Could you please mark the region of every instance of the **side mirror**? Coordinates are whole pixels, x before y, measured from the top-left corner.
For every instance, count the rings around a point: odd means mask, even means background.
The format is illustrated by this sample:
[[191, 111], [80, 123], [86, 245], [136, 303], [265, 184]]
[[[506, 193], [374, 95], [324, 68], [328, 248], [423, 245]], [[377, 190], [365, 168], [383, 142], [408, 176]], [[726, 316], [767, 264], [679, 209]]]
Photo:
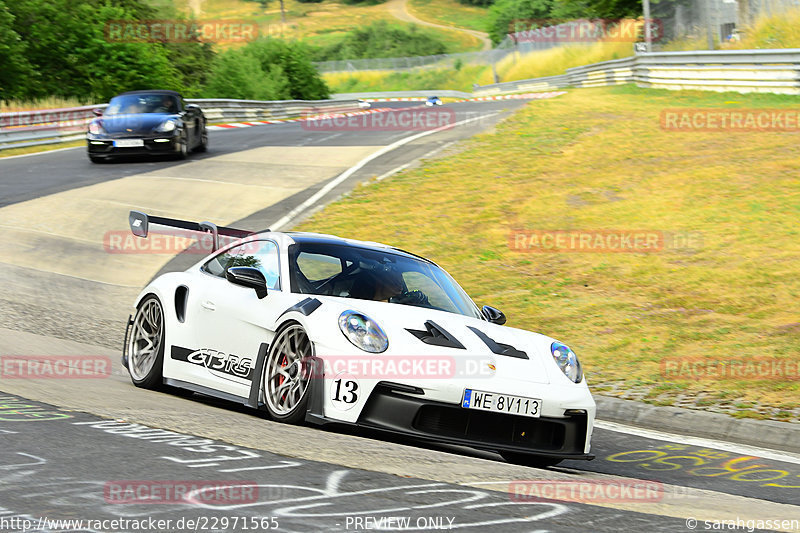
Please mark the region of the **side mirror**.
[[501, 325], [505, 324], [507, 319], [503, 312], [493, 307], [489, 306], [483, 306], [481, 311], [486, 320], [492, 323], [496, 324]]
[[268, 292], [267, 287], [266, 280], [262, 272], [255, 268], [251, 267], [231, 267], [226, 270], [226, 279], [232, 283], [241, 286], [254, 289], [259, 299], [266, 297]]
[[95, 116], [99, 117], [103, 115], [103, 109], [99, 108], [96, 108], [92, 110], [92, 112]]

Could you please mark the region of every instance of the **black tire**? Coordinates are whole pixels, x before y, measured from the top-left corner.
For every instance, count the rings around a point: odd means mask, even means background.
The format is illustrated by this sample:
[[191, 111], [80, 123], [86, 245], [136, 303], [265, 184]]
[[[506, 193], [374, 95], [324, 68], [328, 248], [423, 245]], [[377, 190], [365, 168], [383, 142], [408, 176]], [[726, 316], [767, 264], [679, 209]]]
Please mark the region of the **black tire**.
[[189, 151], [188, 142], [188, 138], [184, 132], [182, 132], [179, 142], [179, 149], [176, 153], [176, 159], [181, 160], [185, 160], [188, 156]]
[[[144, 298], [137, 309], [126, 348], [129, 374], [134, 385], [146, 389], [154, 389], [161, 388], [163, 381], [163, 362], [165, 347], [165, 324], [163, 306], [156, 295], [150, 294]], [[152, 349], [148, 349], [148, 344], [152, 345]]]
[[101, 164], [106, 162], [109, 160], [103, 157], [96, 157], [98, 156], [89, 155], [89, 160], [93, 163], [97, 164]]
[[291, 424], [298, 424], [305, 419], [310, 394], [311, 364], [310, 359], [313, 355], [313, 345], [301, 325], [296, 322], [289, 322], [280, 328], [276, 334], [265, 360], [260, 382], [266, 410], [275, 421]]
[[208, 151], [208, 138], [207, 131], [204, 127], [200, 135], [200, 142], [196, 148], [195, 147], [195, 152], [202, 153]]
[[504, 451], [499, 453], [507, 462], [518, 465], [539, 468], [545, 468], [557, 465], [563, 461], [563, 459], [524, 453], [512, 452], [506, 452]]

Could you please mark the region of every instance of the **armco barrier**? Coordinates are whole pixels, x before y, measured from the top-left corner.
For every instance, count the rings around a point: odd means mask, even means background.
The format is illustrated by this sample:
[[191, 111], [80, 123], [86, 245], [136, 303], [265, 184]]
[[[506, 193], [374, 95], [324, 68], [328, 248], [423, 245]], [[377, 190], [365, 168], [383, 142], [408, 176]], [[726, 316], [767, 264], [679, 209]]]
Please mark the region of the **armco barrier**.
[[641, 87], [677, 90], [688, 89], [741, 92], [764, 92], [782, 94], [800, 94], [800, 49], [779, 49], [775, 50], [747, 50], [668, 52], [643, 53], [632, 57], [567, 69], [566, 74], [476, 87], [475, 94], [481, 95], [558, 89], [568, 87], [594, 87], [634, 82]]
[[[5, 113], [0, 113], [0, 149], [19, 148], [79, 140], [83, 138], [88, 124], [94, 117], [93, 109], [105, 108], [106, 104], [93, 106]], [[209, 122], [240, 120], [268, 120], [327, 113], [335, 113], [359, 110], [359, 100], [281, 101], [268, 101], [217, 99], [191, 99], [186, 102], [197, 104], [202, 108]]]

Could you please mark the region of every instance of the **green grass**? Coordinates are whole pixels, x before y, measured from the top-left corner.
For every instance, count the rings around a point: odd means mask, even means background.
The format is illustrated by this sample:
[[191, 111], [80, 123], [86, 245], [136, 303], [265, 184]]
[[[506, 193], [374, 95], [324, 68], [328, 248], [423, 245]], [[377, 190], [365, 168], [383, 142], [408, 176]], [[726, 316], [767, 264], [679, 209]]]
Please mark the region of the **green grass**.
[[[389, 243], [434, 259], [454, 275], [479, 304], [493, 304], [507, 313], [511, 326], [542, 332], [570, 344], [582, 358], [591, 385], [628, 388], [660, 386], [659, 404], [672, 397], [724, 390], [726, 404], [765, 405], [787, 410], [795, 406], [800, 388], [799, 381], [741, 380], [666, 380], [660, 370], [661, 361], [669, 358], [748, 359], [764, 357], [797, 361], [799, 350], [796, 304], [800, 295], [800, 231], [796, 228], [800, 209], [800, 162], [796, 156], [796, 133], [762, 132], [678, 132], [661, 130], [658, 116], [662, 109], [680, 107], [796, 107], [800, 98], [774, 95], [721, 94], [695, 91], [677, 92], [621, 87], [576, 90], [555, 99], [533, 102], [490, 133], [465, 141], [465, 150], [452, 157], [431, 161], [381, 182], [366, 184], [305, 222], [301, 229]], [[511, 229], [637, 229], [699, 232], [703, 239], [699, 247], [644, 254], [578, 253], [519, 253], [508, 246]]]
[[488, 8], [466, 5], [462, 4], [456, 0], [408, 0], [408, 10], [419, 19], [439, 24], [486, 32]]
[[[389, 14], [385, 4], [369, 5], [350, 5], [329, 0], [318, 3], [302, 3], [295, 0], [285, 0], [286, 24], [281, 23], [280, 3], [276, 1], [270, 2], [265, 9], [260, 3], [244, 0], [204, 0], [200, 3], [203, 12], [196, 17], [202, 19], [235, 19], [259, 23], [259, 34], [301, 40], [315, 46], [325, 46], [340, 39], [350, 30], [382, 20], [401, 26], [408, 27], [412, 24], [400, 21]], [[434, 28], [420, 28], [420, 30], [431, 33], [444, 42], [451, 52], [460, 52], [480, 49], [481, 43], [473, 36], [456, 31], [442, 30]], [[190, 12], [190, 0], [172, 0], [173, 5], [184, 13]], [[152, 5], [163, 5], [170, 0], [149, 0]], [[233, 46], [240, 46], [240, 44], [224, 44], [220, 47]]]
[[440, 89], [458, 90], [471, 93], [474, 80], [480, 77], [487, 67], [479, 66], [465, 66], [457, 71], [450, 69], [418, 69], [411, 71], [362, 71], [351, 73], [325, 73], [323, 77], [333, 93], [389, 91]]

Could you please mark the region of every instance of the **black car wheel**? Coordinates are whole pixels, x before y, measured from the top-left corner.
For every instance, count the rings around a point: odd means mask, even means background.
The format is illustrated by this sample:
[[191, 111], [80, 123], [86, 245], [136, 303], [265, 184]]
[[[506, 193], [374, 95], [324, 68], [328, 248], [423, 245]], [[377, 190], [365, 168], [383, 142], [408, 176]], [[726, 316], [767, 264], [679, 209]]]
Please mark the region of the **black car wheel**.
[[208, 137], [207, 130], [203, 129], [200, 138], [200, 142], [195, 149], [196, 152], [206, 152], [208, 148]]
[[179, 149], [176, 155], [177, 159], [187, 159], [189, 151], [188, 143], [188, 139], [185, 133], [186, 132], [182, 132], [178, 141]]
[[94, 156], [90, 155], [88, 156], [91, 162], [94, 163], [98, 164], [107, 162], [108, 160], [107, 158]]

